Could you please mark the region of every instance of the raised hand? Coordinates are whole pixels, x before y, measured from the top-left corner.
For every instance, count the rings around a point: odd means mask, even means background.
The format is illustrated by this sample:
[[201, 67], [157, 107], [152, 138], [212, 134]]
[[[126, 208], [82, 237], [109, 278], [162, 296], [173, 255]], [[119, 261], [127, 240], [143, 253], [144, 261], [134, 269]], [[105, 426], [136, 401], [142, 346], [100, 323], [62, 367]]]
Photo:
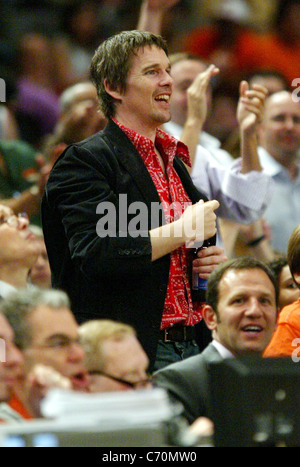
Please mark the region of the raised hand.
[[264, 86], [258, 85], [253, 85], [253, 87], [250, 91], [248, 81], [242, 81], [240, 85], [240, 98], [237, 110], [237, 117], [240, 127], [242, 131], [254, 131], [259, 123], [261, 123], [263, 116], [265, 100], [269, 91]]
[[163, 10], [167, 10], [179, 3], [179, 0], [146, 0], [143, 2], [147, 4], [149, 9], [155, 9], [155, 10], [159, 9]]
[[211, 64], [206, 70], [198, 75], [187, 91], [188, 99], [188, 119], [196, 119], [201, 120], [202, 124], [205, 122], [207, 114], [207, 90], [210, 82], [213, 76], [217, 75], [220, 71], [215, 65]]

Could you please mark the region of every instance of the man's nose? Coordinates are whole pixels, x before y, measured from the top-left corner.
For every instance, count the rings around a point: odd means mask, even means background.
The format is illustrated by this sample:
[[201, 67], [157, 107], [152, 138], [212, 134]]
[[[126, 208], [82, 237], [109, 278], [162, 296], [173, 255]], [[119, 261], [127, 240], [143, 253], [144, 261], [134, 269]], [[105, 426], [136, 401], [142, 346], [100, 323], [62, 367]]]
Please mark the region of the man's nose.
[[285, 121], [285, 125], [287, 129], [292, 130], [294, 129], [295, 125], [294, 119], [291, 117], [287, 118]]
[[169, 72], [165, 71], [162, 76], [161, 85], [167, 86], [165, 85], [167, 85], [171, 87], [172, 89], [173, 85], [173, 79], [170, 74]]
[[262, 315], [262, 311], [260, 301], [256, 297], [252, 297], [249, 301], [246, 313], [247, 316], [256, 317], [254, 318], [259, 317]]
[[69, 354], [69, 360], [73, 362], [82, 362], [84, 359], [85, 354], [83, 348], [80, 343], [76, 342], [74, 342], [70, 345]]
[[28, 228], [29, 224], [29, 216], [28, 218], [27, 214], [22, 214], [18, 216], [18, 229], [20, 230], [24, 230]]
[[6, 358], [5, 366], [10, 367], [22, 366], [24, 358], [22, 352], [13, 344], [9, 345], [7, 345]]

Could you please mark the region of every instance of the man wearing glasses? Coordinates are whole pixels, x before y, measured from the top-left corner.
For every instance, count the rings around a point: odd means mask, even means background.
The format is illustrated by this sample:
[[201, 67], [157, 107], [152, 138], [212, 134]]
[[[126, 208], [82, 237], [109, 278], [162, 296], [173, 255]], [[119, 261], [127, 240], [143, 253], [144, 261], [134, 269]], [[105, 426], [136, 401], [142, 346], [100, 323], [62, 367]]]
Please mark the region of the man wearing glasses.
[[69, 388], [84, 392], [88, 389], [88, 380], [83, 361], [85, 352], [79, 342], [78, 326], [70, 309], [69, 299], [66, 294], [60, 291], [44, 290], [31, 286], [30, 288], [18, 290], [1, 302], [1, 309], [15, 332], [15, 344], [22, 352], [25, 360], [24, 373], [13, 387], [14, 397], [10, 402], [11, 407], [22, 415], [26, 414], [26, 418], [40, 418], [40, 402], [45, 395], [41, 390], [38, 398], [32, 391], [32, 383], [29, 376], [37, 364], [55, 371], [53, 383], [54, 386], [62, 386], [61, 381], [56, 381], [56, 378], [69, 381]]
[[149, 360], [145, 352], [137, 339], [135, 330], [130, 326], [125, 324], [108, 320], [96, 320], [88, 322], [80, 326], [80, 341], [85, 350], [85, 366], [90, 376], [90, 392], [104, 392], [121, 391], [151, 388], [151, 381], [147, 374], [147, 370], [149, 365]]
[[27, 214], [19, 214], [17, 217], [10, 208], [0, 205], [0, 299], [5, 297], [14, 290], [21, 287], [26, 287], [29, 271], [36, 262], [40, 252], [40, 245], [37, 239], [29, 229], [29, 222]]

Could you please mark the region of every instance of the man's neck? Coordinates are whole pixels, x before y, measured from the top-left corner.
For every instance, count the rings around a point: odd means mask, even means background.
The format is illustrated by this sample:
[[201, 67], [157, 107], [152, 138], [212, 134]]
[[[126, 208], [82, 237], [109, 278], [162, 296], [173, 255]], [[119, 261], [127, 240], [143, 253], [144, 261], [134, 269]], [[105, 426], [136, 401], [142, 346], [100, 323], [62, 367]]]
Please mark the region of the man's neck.
[[136, 121], [135, 117], [125, 116], [119, 114], [114, 117], [121, 125], [122, 125], [126, 128], [134, 131], [140, 135], [141, 135], [148, 138], [154, 143], [156, 138], [156, 133], [158, 125], [150, 127], [146, 125], [141, 121]]
[[26, 287], [29, 271], [29, 269], [24, 267], [25, 268], [19, 268], [18, 266], [14, 267], [10, 266], [4, 266], [6, 265], [2, 266], [1, 265], [0, 276], [0, 281], [6, 282], [14, 287], [19, 288]]
[[289, 152], [283, 153], [278, 153], [275, 151], [270, 150], [266, 147], [267, 152], [281, 165], [286, 169], [289, 174], [291, 180], [295, 180], [298, 176], [299, 172], [298, 161], [298, 157], [297, 153], [293, 152], [287, 153]]

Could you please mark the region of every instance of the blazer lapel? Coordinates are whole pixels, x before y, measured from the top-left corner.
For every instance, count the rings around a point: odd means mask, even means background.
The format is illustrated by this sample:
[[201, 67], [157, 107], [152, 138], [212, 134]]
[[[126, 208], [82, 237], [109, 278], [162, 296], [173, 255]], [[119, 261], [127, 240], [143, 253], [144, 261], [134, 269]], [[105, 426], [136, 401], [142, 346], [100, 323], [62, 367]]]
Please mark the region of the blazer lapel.
[[119, 127], [112, 121], [109, 122], [104, 132], [104, 136], [108, 137], [113, 147], [120, 164], [122, 166], [128, 171], [142, 194], [149, 209], [151, 208], [151, 202], [155, 202], [160, 203], [160, 199], [154, 184], [148, 171], [140, 155], [134, 146]]

